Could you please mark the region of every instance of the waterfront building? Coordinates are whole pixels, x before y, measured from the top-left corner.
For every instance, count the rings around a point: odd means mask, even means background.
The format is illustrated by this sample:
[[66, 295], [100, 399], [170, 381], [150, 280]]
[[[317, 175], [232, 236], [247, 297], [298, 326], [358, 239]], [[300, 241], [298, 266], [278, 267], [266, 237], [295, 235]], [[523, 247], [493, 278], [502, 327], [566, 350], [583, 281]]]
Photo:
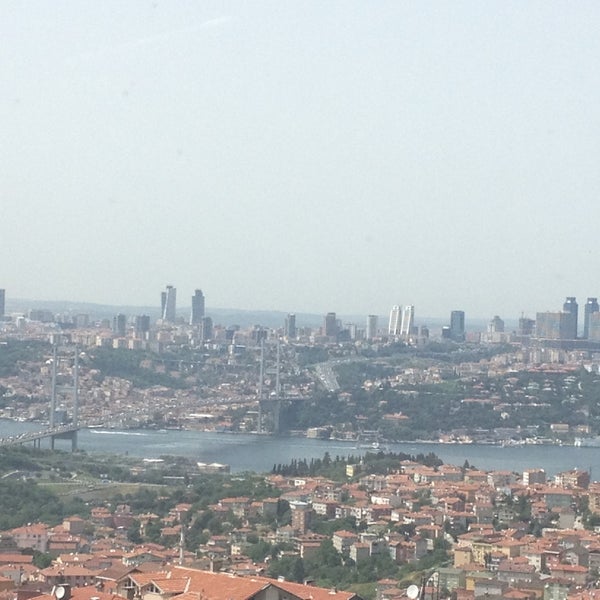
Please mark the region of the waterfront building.
[[366, 328], [365, 336], [367, 340], [372, 340], [377, 336], [378, 322], [378, 315], [367, 315]]
[[592, 314], [600, 311], [600, 306], [596, 297], [588, 297], [586, 303], [584, 307], [584, 322], [583, 339], [589, 339], [589, 332], [590, 318]]
[[205, 298], [201, 289], [196, 289], [194, 294], [192, 297], [192, 306], [190, 320], [190, 325], [199, 325], [201, 321], [205, 314]]
[[388, 335], [399, 335], [401, 322], [401, 307], [398, 305], [394, 305], [390, 312], [388, 330]]
[[464, 341], [465, 337], [465, 315], [464, 311], [459, 310], [455, 310], [451, 312], [450, 321], [450, 338], [455, 341]]
[[174, 322], [176, 317], [176, 289], [171, 285], [167, 285], [165, 291], [161, 292], [161, 317], [163, 321], [170, 322]]
[[575, 297], [567, 297], [565, 302], [563, 305], [563, 311], [568, 314], [566, 326], [566, 338], [561, 339], [576, 339], [578, 331], [578, 305]]
[[287, 315], [285, 320], [284, 331], [286, 337], [291, 339], [296, 338], [297, 334], [296, 321], [296, 315], [292, 313]]
[[400, 335], [406, 338], [410, 336], [413, 330], [414, 324], [414, 305], [408, 305], [404, 306], [401, 312], [401, 316]]

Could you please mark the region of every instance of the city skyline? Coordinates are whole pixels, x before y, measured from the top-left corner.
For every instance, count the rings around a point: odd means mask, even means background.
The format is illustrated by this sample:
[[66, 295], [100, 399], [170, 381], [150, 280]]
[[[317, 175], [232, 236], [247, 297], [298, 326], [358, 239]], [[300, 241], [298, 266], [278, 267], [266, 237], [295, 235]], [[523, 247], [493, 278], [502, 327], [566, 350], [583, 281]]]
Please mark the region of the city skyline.
[[3, 283], [13, 297], [54, 299], [127, 305], [154, 304], [155, 293], [171, 280], [187, 297], [201, 281], [214, 306], [321, 313], [385, 315], [398, 299], [415, 306], [418, 315], [442, 316], [456, 306], [472, 317], [532, 315], [552, 308], [568, 293], [581, 299], [600, 296], [591, 275], [600, 272], [600, 261], [594, 247], [600, 188], [600, 103], [598, 3], [461, 2], [306, 3], [147, 3], [141, 1], [55, 4], [36, 1], [0, 4], [0, 30], [6, 51], [0, 57], [0, 75], [7, 91], [0, 102], [4, 120], [1, 239], [12, 254], [3, 266]]
[[[540, 336], [555, 339], [600, 339], [600, 308], [596, 297], [588, 297], [580, 309], [576, 297], [567, 295], [561, 309], [557, 308], [549, 311], [535, 311], [535, 319], [523, 314], [518, 317], [509, 315], [506, 319], [514, 330], [524, 333], [537, 322], [538, 334], [542, 331], [547, 332]], [[390, 309], [386, 327], [378, 331], [391, 335], [406, 338], [418, 334], [418, 328], [428, 330], [427, 324], [441, 326], [442, 335], [458, 341], [462, 340], [467, 330], [494, 333], [503, 333], [505, 320], [496, 314], [492, 317], [467, 317], [464, 310], [452, 309], [443, 316], [421, 315], [415, 321], [415, 305], [394, 305]], [[150, 319], [147, 315], [135, 315], [135, 311], [146, 310], [156, 314], [155, 318], [165, 323], [187, 323], [192, 326], [212, 327], [212, 318], [205, 316], [205, 297], [201, 289], [196, 288], [190, 298], [191, 303], [177, 309], [176, 304], [177, 287], [168, 284], [160, 294], [160, 306], [128, 306], [111, 305], [115, 310], [130, 309], [130, 314], [112, 314], [114, 330], [117, 326], [117, 320], [127, 318], [133, 322], [141, 318]], [[333, 336], [349, 326], [364, 328], [367, 338], [371, 337], [379, 318], [385, 319], [386, 315], [345, 315], [330, 311], [325, 314], [313, 313], [298, 313], [309, 318], [311, 326], [315, 326], [315, 319], [321, 320], [323, 330]], [[44, 306], [44, 300], [18, 299], [8, 296], [8, 304], [21, 304], [16, 313], [22, 312], [28, 302], [27, 311], [37, 314], [34, 320], [47, 320], [52, 313]], [[269, 322], [275, 314], [285, 315], [285, 311], [262, 309], [256, 311], [229, 307], [225, 308], [209, 307], [213, 311], [228, 311], [242, 313], [270, 315]], [[296, 313], [287, 313], [281, 324], [286, 332], [296, 329]], [[65, 301], [66, 306], [62, 309], [72, 313], [75, 302]], [[6, 298], [6, 289], [0, 289], [0, 302]], [[77, 318], [89, 319], [89, 315], [80, 312]], [[90, 307], [102, 307], [96, 303], [89, 303]], [[60, 301], [46, 301], [52, 304], [61, 304]], [[579, 321], [580, 311], [583, 319]], [[261, 324], [256, 320], [253, 325]]]

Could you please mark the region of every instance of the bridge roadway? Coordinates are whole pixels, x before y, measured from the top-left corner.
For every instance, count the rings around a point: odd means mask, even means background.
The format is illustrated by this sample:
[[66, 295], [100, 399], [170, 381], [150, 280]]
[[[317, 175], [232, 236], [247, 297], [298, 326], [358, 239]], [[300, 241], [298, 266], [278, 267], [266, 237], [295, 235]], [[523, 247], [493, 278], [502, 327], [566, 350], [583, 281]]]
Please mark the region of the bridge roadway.
[[42, 439], [47, 438], [72, 438], [81, 427], [82, 426], [70, 424], [68, 425], [63, 425], [36, 432], [27, 432], [12, 436], [0, 438], [0, 447], [4, 447], [31, 442], [34, 442], [34, 445]]

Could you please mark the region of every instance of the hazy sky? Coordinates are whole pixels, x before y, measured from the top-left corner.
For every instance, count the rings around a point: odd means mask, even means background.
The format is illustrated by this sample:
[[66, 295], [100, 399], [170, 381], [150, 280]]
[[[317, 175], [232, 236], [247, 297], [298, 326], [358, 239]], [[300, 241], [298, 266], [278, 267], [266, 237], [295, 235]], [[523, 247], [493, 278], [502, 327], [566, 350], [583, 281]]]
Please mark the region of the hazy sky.
[[208, 306], [359, 314], [386, 313], [393, 304], [416, 304], [416, 315], [443, 316], [460, 307], [473, 316], [510, 318], [561, 307], [566, 295], [600, 296], [599, 226], [600, 222], [600, 2], [496, 1], [301, 1], [12, 1], [0, 2], [0, 106], [1, 116], [0, 173], [2, 262], [0, 284], [10, 297], [158, 306], [165, 284], [177, 286], [179, 304], [188, 304], [194, 288], [203, 288]]

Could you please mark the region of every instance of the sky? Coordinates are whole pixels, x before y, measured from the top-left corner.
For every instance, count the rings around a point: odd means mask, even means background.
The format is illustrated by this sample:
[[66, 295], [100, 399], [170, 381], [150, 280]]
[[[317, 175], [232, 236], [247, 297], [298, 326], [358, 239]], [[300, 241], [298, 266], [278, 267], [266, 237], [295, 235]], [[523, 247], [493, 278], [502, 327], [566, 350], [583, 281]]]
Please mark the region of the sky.
[[461, 308], [469, 316], [514, 318], [560, 308], [566, 296], [600, 296], [598, 229], [600, 221], [600, 71], [600, 2], [566, 1], [273, 1], [4, 0], [0, 5], [0, 123], [0, 235], [3, 256], [0, 283], [8, 297], [157, 306], [167, 283], [178, 288], [178, 303], [189, 305], [194, 288], [203, 289], [207, 306], [343, 314], [386, 314], [393, 304], [415, 304], [415, 315], [442, 316]]

